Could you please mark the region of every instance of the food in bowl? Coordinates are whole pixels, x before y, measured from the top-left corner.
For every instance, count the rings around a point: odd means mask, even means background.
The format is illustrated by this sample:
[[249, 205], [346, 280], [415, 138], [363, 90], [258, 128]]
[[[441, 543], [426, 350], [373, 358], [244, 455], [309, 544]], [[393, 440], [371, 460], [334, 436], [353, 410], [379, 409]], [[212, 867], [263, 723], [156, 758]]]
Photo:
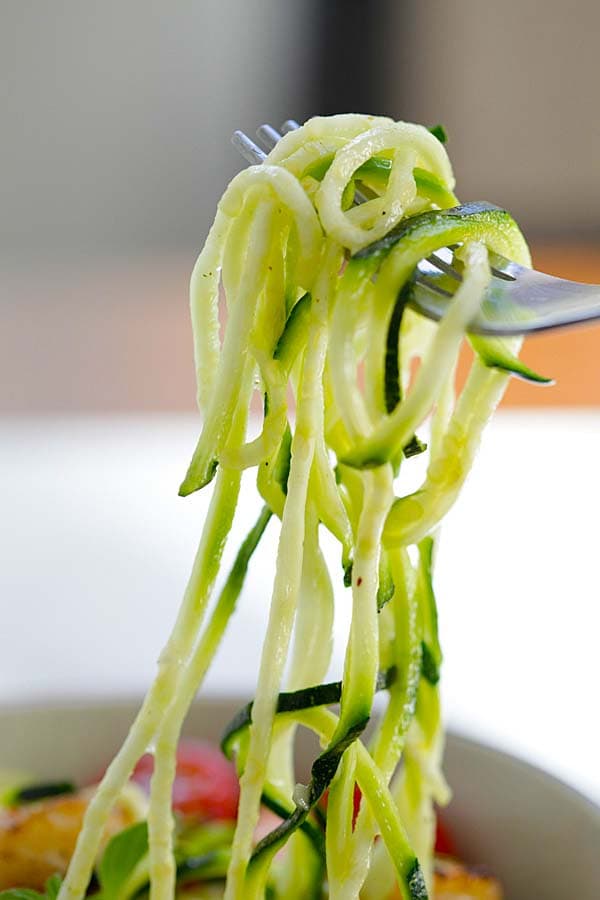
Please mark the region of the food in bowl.
[[[530, 257], [519, 227], [507, 212], [487, 204], [458, 204], [443, 131], [372, 116], [345, 115], [314, 119], [282, 138], [263, 164], [240, 172], [225, 191], [213, 226], [191, 276], [191, 306], [202, 432], [179, 493], [184, 497], [213, 483], [212, 498], [190, 580], [172, 633], [161, 656], [157, 676], [126, 739], [88, 803], [64, 880], [51, 888], [63, 900], [80, 900], [88, 891], [101, 849], [107, 825], [140, 758], [151, 748], [154, 758], [147, 815], [134, 832], [137, 853], [148, 839], [147, 878], [153, 900], [172, 898], [178, 881], [178, 832], [170, 805], [182, 722], [230, 621], [255, 550], [267, 528], [281, 523], [269, 618], [255, 698], [228, 727], [222, 745], [240, 776], [240, 798], [222, 890], [225, 899], [332, 897], [380, 900], [396, 893], [404, 900], [424, 900], [434, 888], [448, 891], [468, 878], [458, 863], [435, 876], [435, 809], [450, 799], [441, 764], [444, 744], [439, 691], [442, 658], [433, 585], [435, 533], [467, 477], [485, 425], [512, 375], [542, 381], [518, 360], [519, 341], [474, 337], [467, 332], [491, 281], [490, 250], [527, 265]], [[452, 263], [431, 287], [449, 298], [446, 314], [435, 325], [411, 308], [411, 276], [418, 261], [443, 247], [452, 248]], [[255, 468], [259, 506], [256, 519], [219, 594], [214, 589], [236, 508], [242, 472]], [[342, 679], [327, 683], [334, 612], [332, 577], [342, 580], [351, 595], [352, 619]], [[298, 727], [310, 729], [322, 743], [306, 784], [296, 783], [292, 756]], [[474, 351], [473, 368], [456, 399], [454, 369], [465, 337]], [[324, 529], [339, 542], [339, 571], [330, 573], [320, 546]], [[407, 486], [414, 458], [428, 453], [427, 475], [416, 492]], [[365, 736], [377, 692], [388, 698], [386, 708], [367, 742]], [[257, 393], [265, 410], [257, 437], [249, 437], [250, 409]], [[278, 816], [277, 823], [257, 841], [257, 826], [265, 806]], [[498, 889], [493, 880], [471, 875], [471, 888], [483, 897]], [[227, 305], [227, 322], [221, 338], [219, 293]], [[428, 447], [418, 432], [426, 418], [432, 419]]]
[[[193, 891], [193, 896], [222, 896], [225, 875], [229, 859], [239, 796], [239, 784], [235, 768], [217, 748], [204, 741], [188, 740], [180, 742], [177, 754], [177, 769], [173, 786], [172, 807], [176, 817], [175, 855], [177, 862], [176, 888], [182, 893]], [[31, 891], [50, 892], [67, 870], [93, 789], [90, 785], [78, 788], [71, 782], [39, 783], [21, 779], [5, 792], [0, 810], [0, 892], [0, 896], [18, 898], [10, 889], [18, 885]], [[145, 822], [153, 763], [153, 755], [147, 754], [140, 761], [108, 820], [95, 867], [95, 882], [104, 898], [117, 897], [123, 900], [139, 895], [148, 888], [148, 834]], [[457, 860], [451, 834], [438, 822], [435, 847], [434, 896], [439, 900], [474, 898], [501, 900], [498, 881], [478, 867], [468, 867]], [[255, 837], [259, 839], [281, 823], [281, 818], [264, 806]], [[355, 819], [360, 807], [360, 794], [356, 789], [354, 799]], [[401, 896], [393, 889], [387, 900]], [[326, 815], [326, 797], [321, 810]]]

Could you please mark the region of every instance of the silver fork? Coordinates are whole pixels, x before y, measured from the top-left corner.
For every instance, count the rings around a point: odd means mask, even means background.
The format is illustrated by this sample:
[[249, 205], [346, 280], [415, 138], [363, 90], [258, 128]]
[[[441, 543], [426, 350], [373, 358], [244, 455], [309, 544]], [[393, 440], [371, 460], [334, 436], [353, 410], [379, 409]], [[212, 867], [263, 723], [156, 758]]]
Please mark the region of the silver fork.
[[[514, 336], [574, 325], [600, 319], [600, 286], [570, 281], [527, 268], [494, 253], [491, 257], [492, 279], [480, 311], [469, 327], [471, 333], [493, 336]], [[461, 284], [462, 276], [454, 264], [453, 247], [440, 250], [419, 262], [411, 280], [409, 302], [417, 311], [434, 320], [439, 320], [444, 314], [453, 295], [452, 286]], [[300, 127], [295, 120], [289, 119], [278, 130], [267, 124], [262, 125], [256, 130], [257, 144], [241, 131], [233, 132], [232, 143], [249, 164], [260, 164], [285, 133]], [[362, 202], [367, 198], [357, 191], [354, 202]]]

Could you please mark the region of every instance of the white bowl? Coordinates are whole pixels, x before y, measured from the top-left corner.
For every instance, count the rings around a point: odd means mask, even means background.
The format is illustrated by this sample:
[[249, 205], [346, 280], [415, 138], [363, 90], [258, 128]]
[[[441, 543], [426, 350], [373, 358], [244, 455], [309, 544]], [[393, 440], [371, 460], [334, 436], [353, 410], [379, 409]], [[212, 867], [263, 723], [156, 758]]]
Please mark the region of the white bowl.
[[[451, 733], [448, 740], [445, 769], [455, 797], [444, 816], [464, 860], [483, 864], [502, 880], [508, 900], [597, 900], [600, 895], [600, 809], [555, 778], [511, 756]], [[119, 746], [138, 707], [134, 700], [83, 705], [76, 704], [0, 710], [0, 767], [29, 771], [42, 779], [62, 778], [85, 779], [99, 772]], [[225, 725], [243, 701], [208, 699], [194, 705], [186, 722], [185, 732], [217, 741]]]

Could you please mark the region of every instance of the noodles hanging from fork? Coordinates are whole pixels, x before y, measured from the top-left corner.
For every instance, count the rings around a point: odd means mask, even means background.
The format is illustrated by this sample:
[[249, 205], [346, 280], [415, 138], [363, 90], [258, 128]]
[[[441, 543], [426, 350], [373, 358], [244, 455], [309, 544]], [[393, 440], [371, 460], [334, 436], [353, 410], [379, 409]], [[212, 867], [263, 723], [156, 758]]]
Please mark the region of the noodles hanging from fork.
[[[312, 119], [280, 140], [263, 163], [240, 172], [226, 190], [191, 281], [191, 307], [202, 432], [180, 492], [186, 496], [214, 481], [211, 503], [188, 587], [173, 631], [160, 658], [158, 674], [124, 744], [106, 774], [89, 808], [59, 900], [80, 900], [87, 888], [107, 814], [141, 754], [152, 744], [156, 748], [149, 817], [151, 900], [169, 900], [175, 891], [171, 803], [176, 747], [183, 720], [228, 624], [253, 551], [271, 516], [281, 522], [268, 623], [251, 717], [228, 735], [226, 746], [236, 757], [241, 779], [240, 809], [224, 895], [227, 900], [263, 898], [267, 889], [288, 899], [321, 895], [326, 876], [330, 898], [383, 897], [380, 885], [395, 886], [405, 900], [426, 898], [432, 870], [433, 802], [446, 803], [449, 794], [440, 769], [443, 740], [438, 689], [441, 656], [431, 579], [433, 532], [454, 501], [471, 465], [484, 427], [510, 376], [475, 359], [466, 385], [455, 406], [453, 384], [459, 348], [490, 281], [487, 249], [527, 264], [528, 250], [516, 225], [507, 213], [444, 216], [444, 209], [457, 204], [451, 167], [443, 145], [425, 127], [355, 114]], [[323, 527], [341, 543], [342, 566], [334, 576], [352, 589], [352, 619], [342, 679], [339, 714], [329, 711], [318, 690], [330, 664], [333, 600], [331, 574], [320, 549]], [[408, 304], [406, 288], [418, 259], [452, 243], [463, 280], [438, 326], [421, 318]], [[242, 469], [256, 467], [262, 512], [210, 617], [205, 618], [236, 508]], [[316, 731], [323, 745], [307, 785], [294, 785], [293, 740], [299, 724]], [[414, 454], [426, 451], [416, 431], [432, 416], [428, 473], [419, 491], [402, 495], [403, 476]], [[276, 796], [283, 824], [255, 847], [254, 836], [261, 804]], [[265, 413], [259, 437], [246, 437], [250, 406], [256, 389], [264, 396]], [[368, 743], [363, 735], [379, 688], [388, 693], [388, 705]], [[292, 654], [286, 684], [304, 700], [281, 712], [286, 664]], [[324, 789], [329, 791], [325, 842], [315, 810]], [[227, 322], [222, 342], [219, 335], [219, 289], [226, 296]], [[364, 800], [353, 825], [355, 783]], [[283, 862], [273, 858], [286, 841], [291, 845]], [[300, 689], [316, 686], [311, 704]], [[352, 204], [357, 184], [365, 202]], [[502, 345], [508, 354], [518, 349], [515, 341]], [[373, 855], [375, 835], [383, 836]]]

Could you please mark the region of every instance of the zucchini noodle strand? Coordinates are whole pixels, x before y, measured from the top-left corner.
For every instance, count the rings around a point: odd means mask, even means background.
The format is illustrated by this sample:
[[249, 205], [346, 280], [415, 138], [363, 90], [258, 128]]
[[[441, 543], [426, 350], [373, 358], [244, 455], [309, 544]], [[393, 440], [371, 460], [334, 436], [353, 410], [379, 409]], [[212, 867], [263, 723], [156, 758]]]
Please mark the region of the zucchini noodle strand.
[[240, 806], [224, 900], [245, 900], [244, 877], [258, 815], [260, 798], [266, 774], [272, 725], [293, 623], [302, 570], [302, 555], [299, 551], [303, 544], [306, 502], [310, 472], [314, 456], [316, 423], [318, 419], [318, 385], [325, 357], [326, 333], [323, 322], [315, 317], [302, 371], [295, 432], [292, 442], [288, 494], [284, 509], [269, 622], [264, 642], [246, 764], [241, 780]]
[[173, 631], [160, 657], [157, 676], [145, 699], [121, 748], [109, 766], [86, 811], [74, 853], [59, 893], [59, 900], [81, 900], [87, 889], [106, 822], [119, 794], [140, 757], [145, 753], [163, 718], [166, 708], [178, 691], [183, 666], [190, 651], [194, 636], [212, 589], [237, 502], [240, 480], [240, 473], [223, 471], [218, 476], [193, 569]]
[[150, 854], [151, 900], [167, 900], [174, 894], [175, 872], [173, 856], [173, 819], [171, 811], [171, 795], [175, 773], [177, 744], [185, 716], [202, 682], [218, 648], [232, 613], [244, 580], [248, 562], [272, 515], [268, 508], [264, 506], [255, 525], [241, 547], [230, 575], [222, 591], [209, 621], [188, 663], [176, 696], [169, 708], [156, 737], [155, 764], [151, 785], [150, 805], [148, 818]]
[[[488, 254], [496, 251], [527, 266], [530, 254], [511, 215], [486, 203], [457, 204], [451, 166], [442, 142], [425, 127], [381, 117], [351, 114], [316, 118], [283, 136], [263, 163], [240, 172], [227, 187], [191, 277], [190, 296], [198, 402], [204, 422], [179, 494], [185, 496], [213, 482], [211, 499], [188, 585], [154, 680], [127, 737], [92, 798], [58, 900], [82, 900], [89, 885], [107, 817], [141, 755], [155, 743], [148, 819], [150, 900], [172, 900], [178, 887], [171, 802], [178, 742], [184, 720], [230, 621], [253, 553], [272, 516], [281, 521], [267, 631], [264, 637], [255, 700], [231, 724], [222, 744], [229, 758], [236, 757], [241, 787], [238, 818], [229, 857], [223, 900], [320, 900], [326, 890], [331, 900], [426, 899], [433, 881], [434, 804], [446, 804], [450, 795], [441, 768], [444, 741], [439, 686], [442, 659], [432, 578], [434, 531], [456, 500], [473, 462], [486, 424], [501, 398], [511, 373], [540, 379], [516, 359], [521, 342], [469, 338], [476, 357], [463, 390], [455, 397], [455, 369], [464, 338], [487, 293], [492, 275]], [[414, 271], [421, 259], [448, 247], [461, 277], [459, 285], [439, 274], [449, 302], [439, 324], [426, 320], [411, 307]], [[243, 470], [253, 467], [263, 505], [205, 622], [236, 508]], [[351, 621], [342, 677], [326, 684], [334, 631], [334, 571], [321, 543], [325, 528], [342, 549], [336, 579], [352, 589]], [[307, 785], [294, 784], [294, 746], [299, 725], [313, 731], [322, 743]], [[281, 823], [254, 846], [261, 802], [278, 815]], [[428, 453], [425, 479], [413, 493], [405, 471], [419, 453]], [[258, 430], [249, 425], [251, 403], [260, 391], [265, 412]], [[388, 702], [365, 739], [377, 690]], [[415, 433], [430, 417], [431, 437], [429, 449]], [[228, 316], [222, 339], [219, 305], [222, 299]], [[327, 813], [318, 805], [328, 790]], [[339, 716], [326, 708], [340, 701]], [[357, 784], [362, 797], [355, 811]], [[282, 693], [284, 675], [291, 691]]]

